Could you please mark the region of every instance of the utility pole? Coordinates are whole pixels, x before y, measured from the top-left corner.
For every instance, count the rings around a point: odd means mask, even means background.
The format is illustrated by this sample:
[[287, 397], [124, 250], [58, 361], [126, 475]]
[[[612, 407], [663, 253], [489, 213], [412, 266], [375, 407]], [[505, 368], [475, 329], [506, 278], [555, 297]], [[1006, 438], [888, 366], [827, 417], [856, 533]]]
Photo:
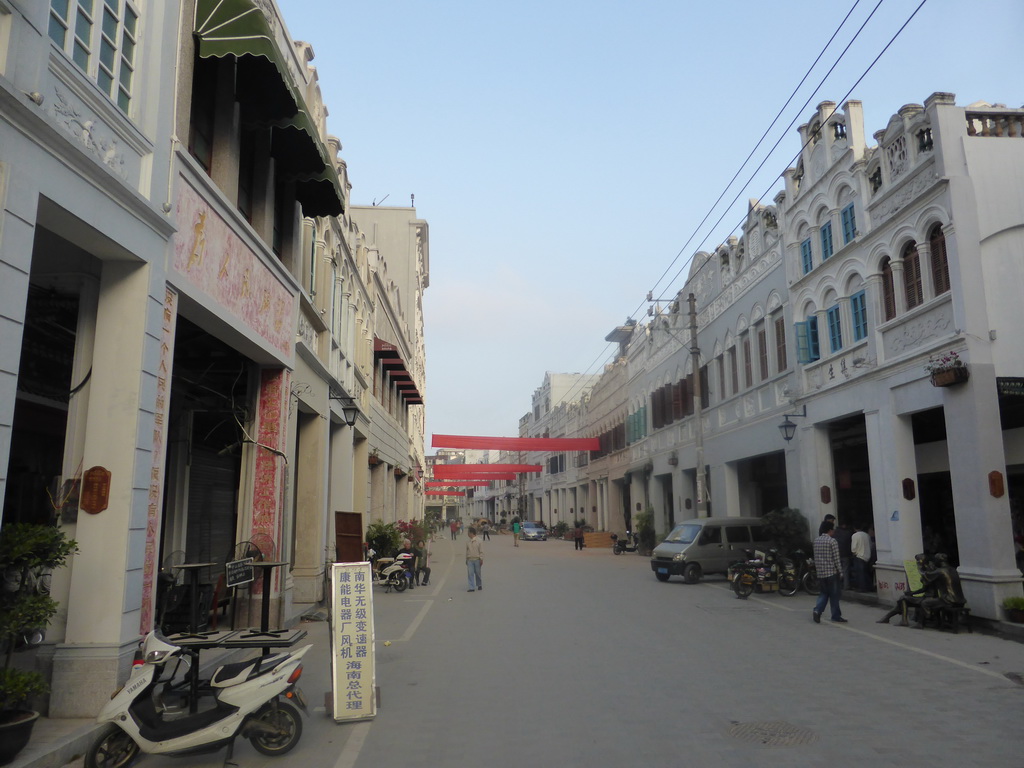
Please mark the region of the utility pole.
[[690, 333], [690, 350], [694, 384], [693, 391], [695, 426], [696, 500], [697, 518], [703, 518], [708, 516], [707, 502], [708, 498], [705, 476], [705, 466], [703, 448], [702, 387], [700, 368], [700, 353], [697, 340], [697, 319], [695, 294], [689, 293], [688, 298]]

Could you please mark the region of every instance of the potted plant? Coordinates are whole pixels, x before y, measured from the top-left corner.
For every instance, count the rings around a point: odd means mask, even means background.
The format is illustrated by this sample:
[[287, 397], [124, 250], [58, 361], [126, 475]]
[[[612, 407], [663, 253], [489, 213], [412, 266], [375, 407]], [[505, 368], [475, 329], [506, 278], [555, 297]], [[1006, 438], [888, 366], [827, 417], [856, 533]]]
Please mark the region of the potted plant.
[[930, 357], [925, 368], [931, 376], [932, 385], [938, 387], [947, 387], [966, 382], [969, 378], [969, 371], [967, 367], [959, 357], [957, 352], [950, 350], [936, 357]]
[[58, 604], [40, 584], [45, 584], [44, 574], [52, 569], [65, 565], [69, 556], [77, 550], [77, 544], [56, 526], [19, 523], [11, 523], [0, 528], [0, 574], [4, 578], [0, 593], [0, 642], [4, 655], [4, 664], [0, 672], [0, 765], [10, 762], [27, 743], [39, 713], [30, 709], [32, 701], [48, 691], [47, 683], [40, 672], [15, 668], [13, 654], [20, 640], [29, 632], [42, 633], [57, 612]]
[[1008, 597], [1003, 600], [1003, 607], [1008, 620], [1014, 623], [1024, 623], [1024, 597]]
[[654, 507], [648, 506], [646, 510], [642, 512], [638, 512], [634, 517], [633, 523], [635, 532], [639, 539], [639, 543], [638, 554], [649, 556], [653, 551], [657, 543], [656, 538], [656, 531], [654, 523]]

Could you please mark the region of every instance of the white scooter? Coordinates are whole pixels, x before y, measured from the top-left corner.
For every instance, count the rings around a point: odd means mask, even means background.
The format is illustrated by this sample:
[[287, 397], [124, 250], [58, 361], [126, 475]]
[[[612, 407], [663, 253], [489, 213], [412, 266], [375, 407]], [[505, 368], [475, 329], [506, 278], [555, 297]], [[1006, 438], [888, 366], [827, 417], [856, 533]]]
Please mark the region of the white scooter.
[[254, 748], [263, 754], [273, 756], [284, 754], [298, 743], [303, 729], [299, 711], [289, 701], [306, 708], [301, 693], [295, 684], [302, 672], [301, 657], [313, 646], [307, 645], [293, 652], [270, 655], [218, 667], [207, 684], [213, 695], [199, 698], [200, 711], [188, 714], [189, 695], [180, 683], [173, 685], [177, 664], [161, 679], [171, 660], [181, 660], [185, 651], [156, 632], [151, 632], [142, 643], [142, 661], [136, 663], [126, 684], [117, 691], [97, 717], [99, 723], [113, 723], [95, 741], [85, 755], [85, 768], [127, 768], [139, 753], [180, 755], [215, 751], [228, 746], [225, 764], [231, 757], [235, 738], [239, 735], [250, 740]]

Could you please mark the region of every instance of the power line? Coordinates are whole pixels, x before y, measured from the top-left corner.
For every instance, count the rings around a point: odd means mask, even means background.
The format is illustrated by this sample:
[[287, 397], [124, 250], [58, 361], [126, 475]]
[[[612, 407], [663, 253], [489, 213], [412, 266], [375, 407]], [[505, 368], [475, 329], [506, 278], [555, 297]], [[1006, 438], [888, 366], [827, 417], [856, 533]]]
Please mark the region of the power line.
[[[651, 292], [656, 291], [658, 286], [686, 250], [690, 243], [724, 197], [735, 181], [751, 159], [806, 81], [811, 74], [859, 4], [860, 0], [855, 0], [853, 5], [805, 73], [755, 145], [746, 157], [702, 219], [695, 228], [693, 232], [659, 278], [652, 287]], [[787, 135], [786, 133], [792, 126], [792, 121], [782, 135], [783, 139]], [[875, 10], [881, 5], [882, 0], [880, 0]], [[769, 154], [778, 146], [778, 141]], [[856, 40], [857, 35], [852, 39]]]
[[[784, 130], [769, 152], [744, 184], [712, 227], [711, 232], [722, 222], [745, 189], [750, 185], [757, 174], [763, 167], [805, 109], [845, 55], [884, 1], [880, 0], [875, 6], [812, 93], [800, 108], [797, 115]], [[844, 103], [853, 91], [858, 86], [914, 18], [928, 0], [921, 0], [920, 4], [913, 11], [840, 100], [826, 119], [830, 118], [838, 109], [838, 104]], [[736, 177], [749, 160], [763, 140], [764, 135], [727, 185], [719, 197], [655, 284], [655, 288], [661, 282], [697, 234], [697, 232], [713, 211], [715, 207], [731, 186]], [[857, 0], [824, 47], [780, 112], [781, 113], [792, 100], [793, 96], [809, 75], [858, 4]], [[571, 402], [571, 397], [582, 390], [582, 378], [566, 393], [566, 400]], [[782, 175], [781, 173], [772, 179], [769, 185], [759, 197], [759, 200], [768, 194]], [[594, 368], [598, 360], [602, 359], [610, 345], [604, 348], [599, 356], [584, 373], [585, 376]], [[692, 260], [688, 259], [673, 277], [671, 282], [676, 281]], [[810, 141], [810, 136], [801, 146], [799, 150], [787, 166], [796, 160]], [[639, 305], [628, 318], [632, 319], [642, 308], [649, 298]], [[778, 119], [778, 114], [764, 134], [765, 136]], [[742, 225], [744, 218], [728, 234], [733, 233]], [[709, 236], [710, 231], [701, 242], [701, 247]], [[647, 296], [653, 295], [652, 290]]]
[[[838, 111], [838, 105], [844, 103], [855, 89], [911, 21], [927, 0], [923, 0], [916, 8], [860, 76], [839, 101], [826, 118], [826, 121]], [[879, 0], [879, 2], [840, 55], [801, 108], [801, 114], [806, 108], [835, 68], [884, 0]], [[721, 223], [729, 211], [766, 163], [786, 135], [785, 131], [776, 142], [765, 158], [758, 166], [741, 189], [734, 197], [725, 211], [714, 224], [711, 231]], [[813, 140], [813, 136], [809, 136], [791, 160], [787, 163], [787, 167], [798, 159], [803, 151]], [[778, 174], [771, 181], [766, 189], [758, 198], [760, 200], [769, 193], [782, 174]], [[671, 279], [676, 281], [690, 262], [688, 261]], [[743, 224], [741, 219], [726, 236], [726, 239]], [[786, 131], [793, 127], [797, 117], [787, 126]], [[704, 245], [710, 233], [701, 242], [700, 247]]]
[[[648, 294], [649, 297], [661, 282], [665, 280], [665, 276], [672, 268], [687, 249], [689, 245], [697, 235], [700, 228], [714, 212], [716, 207], [725, 195], [742, 170], [749, 162], [763, 142], [765, 138], [778, 121], [782, 114], [790, 104], [800, 89], [810, 76], [826, 51], [842, 30], [850, 16], [860, 3], [860, 0], [854, 0], [853, 4], [847, 12], [842, 21], [818, 53], [811, 65], [804, 74], [797, 86], [783, 104], [750, 153], [736, 170], [732, 177], [722, 190], [721, 193], [705, 215], [696, 226], [690, 236], [659, 278], [652, 289]], [[782, 133], [782, 134], [772, 147], [768, 155], [758, 168], [758, 172], [764, 166], [771, 154], [786, 135], [786, 132], [791, 129], [798, 118], [794, 118]], [[602, 360], [612, 344], [607, 344], [589, 368], [585, 370], [584, 375], [586, 375], [596, 367], [598, 360]], [[566, 394], [566, 399], [570, 399], [573, 395], [577, 394], [578, 386], [581, 393], [583, 390], [581, 382], [574, 383]], [[642, 308], [645, 302], [641, 302], [628, 317], [632, 319]], [[879, 2], [867, 17], [864, 23], [865, 24], [884, 1], [885, 0], [879, 0]], [[837, 60], [837, 64], [850, 47], [848, 44]], [[741, 195], [743, 189], [750, 185], [752, 179], [748, 179], [740, 190]], [[865, 26], [862, 24], [860, 28], [854, 36], [851, 44], [857, 37]], [[716, 227], [729, 211], [728, 207], [725, 212], [715, 225]], [[806, 100], [797, 116], [807, 108]], [[679, 275], [678, 271], [672, 280], [675, 280]], [[687, 267], [684, 264], [680, 272]], [[733, 203], [729, 203], [730, 209]], [[822, 87], [819, 82], [818, 88]], [[837, 65], [833, 65], [834, 70]], [[685, 262], [689, 264], [689, 259]], [[811, 96], [813, 99], [813, 92]]]

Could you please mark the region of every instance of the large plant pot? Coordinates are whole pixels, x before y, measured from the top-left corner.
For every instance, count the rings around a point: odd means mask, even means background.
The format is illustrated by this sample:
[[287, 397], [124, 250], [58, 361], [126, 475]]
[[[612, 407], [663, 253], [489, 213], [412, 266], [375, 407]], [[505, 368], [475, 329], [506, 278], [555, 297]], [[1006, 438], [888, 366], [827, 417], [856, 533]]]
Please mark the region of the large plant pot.
[[1004, 608], [1007, 620], [1013, 623], [1024, 623], [1024, 609], [1018, 609]]
[[18, 754], [27, 744], [30, 738], [32, 730], [39, 716], [38, 712], [27, 710], [10, 710], [0, 713], [0, 765], [6, 765], [13, 761]]

